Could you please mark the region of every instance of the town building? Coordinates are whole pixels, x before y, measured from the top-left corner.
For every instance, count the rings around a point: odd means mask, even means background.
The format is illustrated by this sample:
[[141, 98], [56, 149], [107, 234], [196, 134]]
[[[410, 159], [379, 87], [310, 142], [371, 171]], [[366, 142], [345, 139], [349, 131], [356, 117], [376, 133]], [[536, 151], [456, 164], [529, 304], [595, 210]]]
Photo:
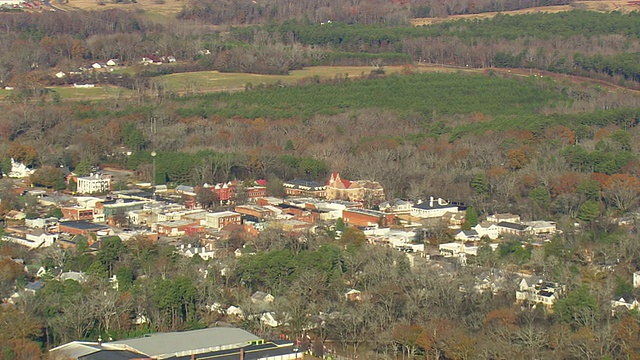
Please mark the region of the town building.
[[342, 210], [342, 217], [345, 224], [353, 226], [366, 227], [387, 227], [394, 224], [396, 218], [394, 214], [388, 213], [384, 213], [379, 211], [353, 208]]
[[223, 327], [210, 328], [183, 332], [151, 333], [142, 337], [108, 342], [73, 341], [49, 350], [49, 358], [53, 360], [63, 359], [68, 360], [84, 359], [88, 360], [97, 359], [241, 359], [286, 360], [303, 359], [303, 354], [299, 352], [297, 346], [292, 341], [266, 341], [259, 337], [239, 328]]
[[326, 198], [329, 200], [345, 200], [355, 202], [364, 202], [370, 204], [375, 204], [379, 203], [385, 199], [384, 189], [377, 181], [364, 180], [352, 181], [340, 178], [339, 173], [332, 173], [330, 178], [327, 182], [326, 187]]
[[89, 176], [83, 177], [77, 177], [76, 180], [77, 187], [76, 192], [80, 194], [84, 194], [105, 193], [110, 191], [111, 187], [111, 176], [109, 175], [100, 174], [96, 173]]
[[217, 230], [221, 229], [225, 226], [229, 224], [241, 224], [241, 214], [236, 212], [228, 211], [223, 211], [221, 212], [207, 213], [206, 216], [204, 225], [209, 228]]
[[466, 206], [462, 203], [454, 202], [450, 203], [443, 199], [442, 198], [434, 199], [434, 197], [430, 197], [429, 201], [419, 202], [413, 205], [410, 212], [412, 216], [424, 219], [437, 218], [441, 218], [447, 213], [454, 213], [466, 211]]
[[304, 196], [318, 198], [324, 198], [326, 195], [326, 185], [313, 181], [302, 180], [298, 179], [293, 180], [284, 182], [283, 185], [286, 194], [290, 196]]

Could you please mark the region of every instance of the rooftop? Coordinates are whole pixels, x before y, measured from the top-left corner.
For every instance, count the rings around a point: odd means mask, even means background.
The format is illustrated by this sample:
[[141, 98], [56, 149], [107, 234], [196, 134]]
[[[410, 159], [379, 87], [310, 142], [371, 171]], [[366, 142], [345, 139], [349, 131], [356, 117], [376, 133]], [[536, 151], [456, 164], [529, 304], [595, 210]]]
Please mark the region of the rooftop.
[[204, 353], [210, 351], [215, 351], [224, 346], [231, 348], [237, 348], [246, 345], [250, 342], [260, 340], [260, 338], [244, 330], [236, 328], [225, 328], [219, 327], [183, 332], [157, 333], [148, 334], [143, 337], [139, 338], [123, 340], [108, 343], [108, 345], [115, 345], [119, 344], [125, 346], [130, 349], [134, 349], [150, 357], [165, 358], [176, 356], [185, 356], [191, 353]]

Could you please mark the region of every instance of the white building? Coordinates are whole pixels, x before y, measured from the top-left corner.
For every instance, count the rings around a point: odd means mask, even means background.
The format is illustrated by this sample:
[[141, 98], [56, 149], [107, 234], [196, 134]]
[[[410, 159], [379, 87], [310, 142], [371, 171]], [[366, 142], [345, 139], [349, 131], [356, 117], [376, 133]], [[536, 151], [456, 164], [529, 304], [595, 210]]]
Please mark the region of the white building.
[[11, 159], [11, 171], [7, 174], [5, 175], [11, 178], [24, 178], [28, 177], [34, 173], [35, 171], [31, 169], [30, 169], [25, 165], [23, 163], [17, 162], [12, 158]]
[[204, 226], [217, 230], [221, 229], [225, 226], [229, 224], [241, 224], [241, 214], [231, 211], [221, 211], [223, 212], [208, 213], [207, 212]]
[[566, 286], [557, 283], [547, 282], [541, 279], [533, 279], [535, 278], [527, 279], [523, 278], [520, 282], [519, 287], [516, 291], [516, 301], [521, 302], [528, 302], [537, 304], [541, 304], [549, 308], [551, 308], [558, 297], [563, 294]]
[[477, 232], [479, 237], [481, 238], [485, 236], [492, 240], [498, 239], [500, 233], [498, 227], [496, 223], [488, 222], [482, 222], [471, 228]]
[[459, 204], [451, 204], [441, 198], [435, 199], [431, 196], [429, 201], [415, 204], [411, 208], [411, 216], [417, 217], [425, 219], [432, 218], [438, 218], [444, 216], [447, 212], [456, 213], [459, 211]]
[[111, 181], [111, 177], [98, 174], [91, 174], [90, 176], [77, 178], [77, 192], [83, 194], [102, 193], [110, 191]]

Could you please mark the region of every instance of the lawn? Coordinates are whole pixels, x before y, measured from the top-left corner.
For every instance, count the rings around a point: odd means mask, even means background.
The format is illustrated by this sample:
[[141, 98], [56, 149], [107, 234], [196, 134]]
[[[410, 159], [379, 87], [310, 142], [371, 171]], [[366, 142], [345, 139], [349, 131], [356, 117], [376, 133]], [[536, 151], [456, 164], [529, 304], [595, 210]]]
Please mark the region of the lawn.
[[[167, 90], [183, 93], [187, 93], [223, 91], [235, 91], [244, 89], [246, 84], [250, 83], [254, 86], [261, 84], [272, 84], [279, 81], [284, 83], [293, 84], [302, 79], [317, 76], [324, 78], [332, 78], [337, 76], [347, 74], [351, 77], [358, 77], [370, 74], [373, 69], [371, 66], [318, 66], [297, 70], [291, 71], [289, 75], [267, 75], [240, 73], [221, 73], [217, 71], [211, 71], [171, 74], [162, 76], [158, 78], [163, 84]], [[440, 72], [459, 71], [447, 68], [421, 66], [414, 68], [414, 71], [424, 72], [435, 71]], [[402, 71], [402, 66], [389, 66], [384, 68], [386, 73], [394, 73]]]
[[48, 88], [59, 94], [62, 100], [93, 100], [109, 98], [113, 98], [119, 95], [125, 97], [129, 96], [131, 92], [130, 90], [123, 88], [111, 86], [99, 86], [92, 88], [77, 88], [66, 86], [64, 87], [59, 86]]

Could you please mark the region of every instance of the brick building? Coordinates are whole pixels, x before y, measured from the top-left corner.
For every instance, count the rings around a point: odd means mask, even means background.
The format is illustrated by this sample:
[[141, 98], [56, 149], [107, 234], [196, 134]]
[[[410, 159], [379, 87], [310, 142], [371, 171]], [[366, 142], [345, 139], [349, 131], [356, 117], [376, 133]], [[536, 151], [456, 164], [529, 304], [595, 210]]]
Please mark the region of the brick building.
[[292, 196], [305, 196], [319, 198], [324, 198], [326, 195], [326, 185], [313, 181], [309, 181], [297, 179], [293, 180], [282, 183], [286, 194]]
[[224, 211], [220, 212], [208, 213], [206, 215], [205, 222], [206, 226], [213, 229], [218, 230], [229, 224], [241, 224], [241, 214], [236, 212], [228, 211]]
[[92, 209], [76, 207], [63, 207], [60, 208], [64, 218], [70, 220], [85, 220], [92, 221], [94, 218], [94, 210]]
[[375, 181], [363, 180], [353, 181], [342, 179], [338, 173], [332, 173], [332, 174], [326, 185], [326, 198], [330, 200], [345, 200], [355, 202], [364, 202], [370, 204], [375, 204], [385, 200], [384, 190], [380, 184]]
[[393, 224], [396, 218], [394, 214], [380, 212], [380, 211], [351, 208], [343, 210], [342, 215], [344, 223], [348, 225], [362, 227], [369, 227], [374, 226], [387, 227]]

